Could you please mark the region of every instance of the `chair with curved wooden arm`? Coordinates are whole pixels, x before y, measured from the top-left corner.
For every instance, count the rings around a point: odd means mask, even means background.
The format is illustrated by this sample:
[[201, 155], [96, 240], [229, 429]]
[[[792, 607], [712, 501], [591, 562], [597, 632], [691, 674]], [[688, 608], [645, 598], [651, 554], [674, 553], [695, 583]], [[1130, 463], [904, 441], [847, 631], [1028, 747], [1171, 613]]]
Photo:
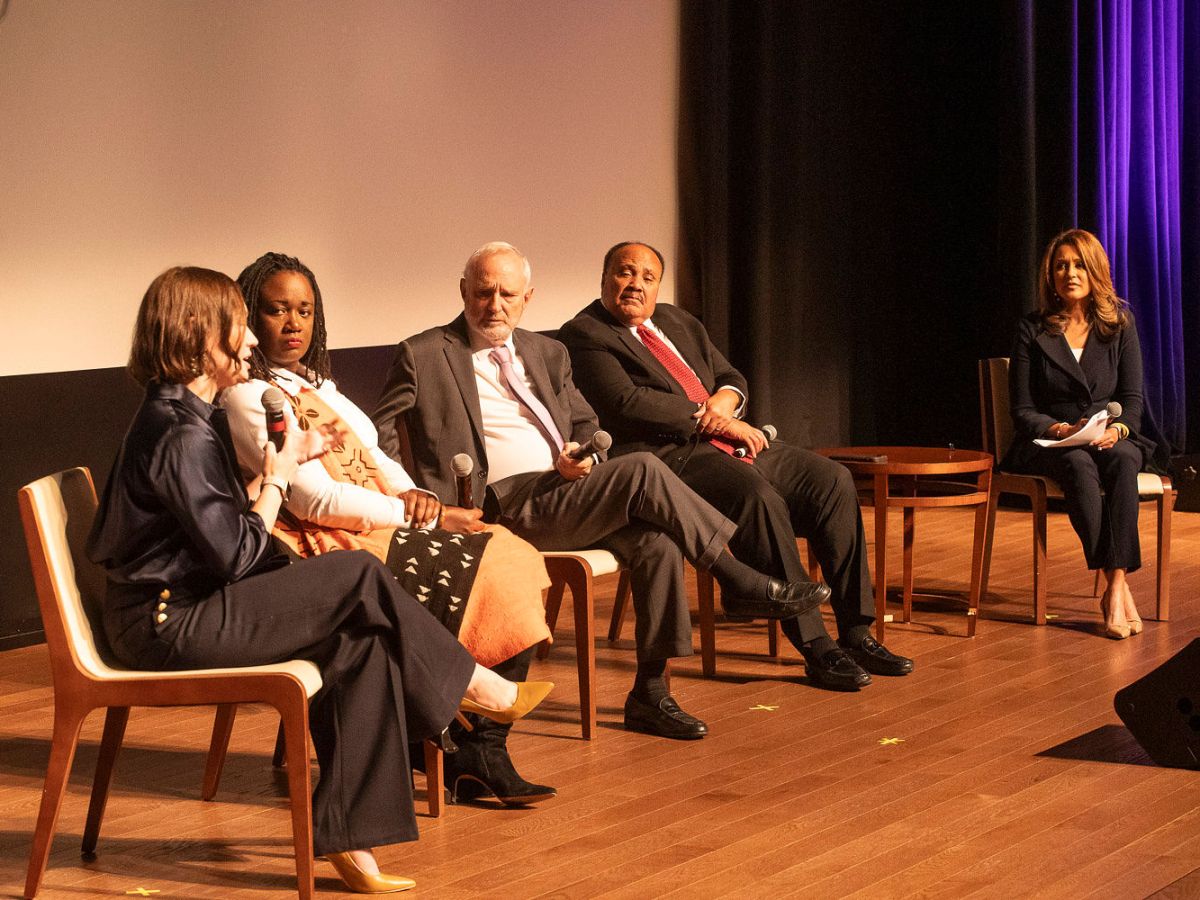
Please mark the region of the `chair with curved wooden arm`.
[[[83, 722], [92, 710], [104, 708], [106, 715], [82, 843], [85, 855], [95, 851], [114, 769], [131, 707], [215, 705], [228, 712], [241, 702], [267, 703], [279, 711], [287, 737], [287, 773], [299, 896], [311, 899], [314, 889], [310, 770], [308, 756], [308, 699], [321, 688], [321, 674], [313, 663], [301, 660], [252, 667], [161, 672], [129, 670], [112, 660], [99, 626], [105, 583], [104, 572], [87, 560], [83, 549], [98, 503], [89, 470], [76, 467], [35, 481], [19, 490], [20, 510], [50, 657], [54, 694], [54, 724], [47, 773], [29, 860], [24, 897], [35, 897], [43, 876]], [[205, 780], [218, 773], [229, 733], [214, 729], [213, 746], [221, 745], [214, 774], [212, 753]]]
[[[1020, 494], [1030, 499], [1033, 534], [1033, 571], [1034, 617], [1036, 625], [1045, 625], [1047, 620], [1047, 591], [1045, 575], [1047, 551], [1047, 499], [1063, 499], [1062, 489], [1052, 478], [1040, 475], [1009, 473], [994, 468], [988, 508], [982, 575], [981, 597], [986, 598], [998, 498], [1003, 493]], [[1014, 437], [1009, 398], [1009, 358], [988, 358], [978, 363], [983, 450], [993, 455], [998, 465], [1008, 452]], [[1142, 471], [1138, 476], [1138, 492], [1143, 501], [1155, 501], [1157, 513], [1156, 620], [1165, 621], [1169, 618], [1170, 584], [1171, 516], [1176, 493], [1169, 478]]]

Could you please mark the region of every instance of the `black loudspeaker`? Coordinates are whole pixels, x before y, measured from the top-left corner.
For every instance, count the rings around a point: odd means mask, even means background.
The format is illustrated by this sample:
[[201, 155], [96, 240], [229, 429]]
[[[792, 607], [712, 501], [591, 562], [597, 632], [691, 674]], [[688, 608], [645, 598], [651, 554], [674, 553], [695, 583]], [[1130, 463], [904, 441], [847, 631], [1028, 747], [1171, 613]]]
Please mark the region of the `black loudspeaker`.
[[1158, 765], [1183, 768], [1200, 768], [1200, 637], [1165, 663], [1137, 681], [1117, 692], [1114, 698], [1115, 711], [1138, 742]]
[[1174, 488], [1177, 492], [1174, 508], [1182, 512], [1200, 512], [1200, 454], [1172, 457], [1169, 468]]

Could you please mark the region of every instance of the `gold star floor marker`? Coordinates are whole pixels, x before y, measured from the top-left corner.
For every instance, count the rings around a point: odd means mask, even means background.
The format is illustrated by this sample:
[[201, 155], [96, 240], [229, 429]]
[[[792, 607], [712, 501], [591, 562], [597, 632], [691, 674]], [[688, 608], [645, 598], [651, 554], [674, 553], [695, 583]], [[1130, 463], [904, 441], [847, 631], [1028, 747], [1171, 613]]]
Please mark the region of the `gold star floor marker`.
[[157, 889], [146, 889], [142, 887], [139, 887], [132, 890], [128, 890], [124, 893], [127, 895], [137, 895], [145, 897], [149, 896], [152, 894], [160, 893], [161, 891]]
[[779, 705], [769, 705], [759, 704], [749, 708], [750, 711], [775, 711], [779, 709]]
[[904, 739], [892, 737], [885, 737], [879, 739], [878, 743], [881, 745], [887, 745], [894, 746], [905, 741]]

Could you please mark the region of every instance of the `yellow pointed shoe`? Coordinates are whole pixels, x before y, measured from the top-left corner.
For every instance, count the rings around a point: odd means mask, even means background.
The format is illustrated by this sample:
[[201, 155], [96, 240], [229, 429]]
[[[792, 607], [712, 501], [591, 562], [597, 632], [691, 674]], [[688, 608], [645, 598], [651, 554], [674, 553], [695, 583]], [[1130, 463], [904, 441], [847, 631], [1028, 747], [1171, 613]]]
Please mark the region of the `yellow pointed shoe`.
[[370, 874], [362, 870], [349, 852], [327, 853], [324, 857], [332, 864], [343, 881], [350, 890], [357, 893], [374, 894], [402, 892], [414, 888], [417, 884], [412, 879], [380, 873]]
[[525, 716], [541, 703], [554, 687], [552, 682], [531, 681], [517, 683], [518, 694], [515, 703], [506, 709], [499, 710], [486, 707], [464, 697], [460, 703], [460, 713], [473, 713], [503, 724], [509, 724]]

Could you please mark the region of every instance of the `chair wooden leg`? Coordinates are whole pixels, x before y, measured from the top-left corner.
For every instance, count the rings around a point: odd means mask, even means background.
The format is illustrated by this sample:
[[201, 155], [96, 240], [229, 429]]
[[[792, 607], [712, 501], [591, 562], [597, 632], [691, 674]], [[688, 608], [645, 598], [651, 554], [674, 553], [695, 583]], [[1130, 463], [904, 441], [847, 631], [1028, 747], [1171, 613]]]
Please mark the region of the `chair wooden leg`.
[[1035, 492], [1031, 497], [1033, 532], [1033, 584], [1035, 625], [1046, 625], [1047, 603], [1046, 568], [1047, 564], [1047, 499], [1044, 486], [1038, 480]]
[[807, 569], [810, 579], [815, 582], [820, 582], [821, 578], [821, 570], [820, 565], [816, 558], [811, 542], [806, 541], [806, 555]]
[[999, 494], [995, 489], [990, 489], [986, 510], [985, 530], [983, 539], [982, 558], [979, 590], [981, 603], [986, 599], [990, 569], [991, 557], [996, 521]]
[[47, 864], [63, 796], [67, 785], [83, 721], [90, 710], [85, 707], [70, 706], [56, 702], [52, 740], [45, 781], [30, 853], [24, 896], [32, 899], [36, 894]]
[[715, 673], [715, 579], [710, 571], [697, 569], [697, 594], [698, 612], [701, 646], [702, 672], [705, 677], [712, 677]]
[[608, 637], [609, 642], [617, 642], [620, 638], [627, 611], [631, 588], [630, 577], [628, 571], [622, 570], [619, 575], [619, 579], [609, 628]]
[[288, 785], [299, 896], [304, 900], [312, 900], [314, 893], [314, 870], [311, 795], [311, 782], [308, 745], [307, 699], [302, 698], [289, 705], [279, 707], [285, 737]]
[[426, 790], [429, 816], [440, 819], [444, 811], [444, 755], [440, 747], [432, 741], [426, 740], [424, 744], [425, 769], [426, 777]]
[[281, 719], [277, 735], [277, 739], [272, 758], [272, 764], [276, 769], [285, 767], [287, 762], [286, 747], [285, 722]]
[[911, 622], [912, 599], [913, 589], [913, 549], [915, 534], [915, 510], [906, 506], [903, 511], [903, 550], [902, 621], [906, 623]]
[[[566, 580], [551, 571], [552, 582], [547, 594], [546, 609], [546, 615], [547, 623], [551, 636], [553, 636], [566, 586]], [[550, 640], [545, 640], [539, 645], [536, 655], [539, 660], [547, 659], [551, 644]]]
[[779, 620], [775, 619], [768, 620], [768, 655], [776, 661], [781, 661], [780, 648], [780, 629]]
[[107, 711], [95, 772], [82, 843], [82, 853], [90, 854], [95, 851], [118, 753], [120, 749], [130, 712], [130, 707], [110, 707]]
[[967, 615], [967, 637], [974, 637], [982, 600], [983, 570], [991, 493], [991, 471], [989, 470], [980, 475], [977, 482], [977, 490], [988, 496], [989, 501], [975, 506], [971, 574], [971, 582]]
[[580, 698], [582, 732], [584, 740], [591, 740], [596, 726], [596, 700], [594, 692], [595, 679], [594, 602], [592, 578], [589, 573], [579, 570], [574, 581], [570, 586], [574, 608], [577, 662]]
[[1158, 519], [1157, 523], [1156, 620], [1168, 622], [1170, 610], [1170, 562], [1171, 540], [1171, 520], [1176, 493], [1173, 489], [1167, 488], [1157, 500]]
[[237, 704], [220, 704], [217, 708], [203, 780], [201, 798], [205, 801], [210, 801], [215, 797], [219, 784], [237, 709]]

